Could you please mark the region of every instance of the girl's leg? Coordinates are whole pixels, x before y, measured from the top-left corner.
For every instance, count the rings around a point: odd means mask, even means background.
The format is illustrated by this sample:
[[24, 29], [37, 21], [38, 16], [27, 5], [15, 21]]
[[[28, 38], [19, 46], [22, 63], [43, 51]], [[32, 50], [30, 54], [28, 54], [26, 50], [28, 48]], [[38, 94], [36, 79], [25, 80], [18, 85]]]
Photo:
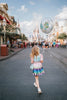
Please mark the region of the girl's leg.
[[39, 79], [38, 78], [40, 77], [36, 76], [35, 75], [35, 79], [38, 90], [38, 93], [42, 93], [42, 92], [39, 85]]
[[39, 81], [38, 76], [35, 76], [35, 83], [37, 84], [37, 88], [41, 87], [39, 85]]

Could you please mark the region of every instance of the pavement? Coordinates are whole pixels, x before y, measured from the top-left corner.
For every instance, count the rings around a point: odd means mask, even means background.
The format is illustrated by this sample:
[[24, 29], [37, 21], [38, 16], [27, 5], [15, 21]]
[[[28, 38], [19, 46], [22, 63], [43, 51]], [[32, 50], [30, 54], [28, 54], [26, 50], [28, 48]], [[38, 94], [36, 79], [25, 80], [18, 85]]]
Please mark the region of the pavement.
[[41, 53], [43, 53], [44, 58], [43, 67], [45, 71], [45, 75], [44, 73], [43, 75], [39, 77], [40, 86], [42, 90], [43, 93], [40, 96], [37, 92], [37, 88], [34, 87], [33, 84], [35, 80], [34, 81], [34, 76], [32, 74], [32, 70], [30, 68], [30, 58], [31, 48], [26, 48], [28, 49], [25, 49], [21, 51], [15, 55], [6, 60], [1, 61], [0, 64], [0, 100], [67, 100], [67, 72], [65, 70], [65, 64], [62, 63], [55, 57], [50, 53], [51, 51], [51, 49], [45, 50], [44, 49], [44, 53], [42, 49], [41, 48]]
[[22, 48], [11, 48], [9, 52], [8, 56], [1, 56], [0, 54], [0, 61], [6, 60], [7, 59], [13, 56], [22, 50], [24, 49]]
[[50, 48], [49, 50], [52, 55], [57, 58], [57, 59], [63, 63], [67, 66], [67, 48]]

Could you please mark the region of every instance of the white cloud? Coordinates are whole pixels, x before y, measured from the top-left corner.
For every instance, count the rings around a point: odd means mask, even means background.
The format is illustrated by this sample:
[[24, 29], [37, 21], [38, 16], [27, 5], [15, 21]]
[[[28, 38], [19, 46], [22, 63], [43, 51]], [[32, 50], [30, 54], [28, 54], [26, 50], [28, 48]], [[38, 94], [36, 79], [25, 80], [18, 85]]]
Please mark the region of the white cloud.
[[33, 19], [30, 21], [24, 21], [20, 23], [20, 25], [22, 32], [23, 33], [27, 36], [33, 33], [33, 31], [36, 27], [40, 27], [40, 23], [42, 18], [42, 16], [36, 13], [33, 13]]
[[29, 10], [24, 6], [26, 5], [22, 5], [20, 9], [17, 10], [20, 11], [27, 12]]
[[67, 19], [67, 7], [64, 7], [62, 10], [55, 18], [60, 19]]
[[35, 3], [31, 1], [30, 2], [31, 5], [35, 5]]
[[34, 26], [33, 21], [24, 21], [20, 23], [20, 27], [22, 28], [22, 33], [27, 34], [25, 35], [31, 34], [33, 29], [34, 29]]
[[66, 20], [63, 19], [67, 19], [67, 7], [64, 7], [59, 14], [55, 16], [55, 20], [58, 21], [59, 27], [64, 26], [65, 26]]

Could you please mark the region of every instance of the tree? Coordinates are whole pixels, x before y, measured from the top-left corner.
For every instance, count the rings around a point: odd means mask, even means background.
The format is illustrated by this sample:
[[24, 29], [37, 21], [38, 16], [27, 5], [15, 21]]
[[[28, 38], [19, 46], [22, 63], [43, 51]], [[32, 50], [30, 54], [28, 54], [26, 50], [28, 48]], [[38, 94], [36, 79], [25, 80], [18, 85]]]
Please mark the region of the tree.
[[61, 33], [58, 37], [58, 39], [66, 39], [67, 37], [66, 33]]
[[23, 35], [22, 40], [28, 40], [26, 36], [25, 35], [24, 33]]
[[[7, 33], [8, 32], [11, 33], [9, 32], [14, 32], [15, 29], [12, 25], [6, 24], [5, 28]], [[4, 26], [2, 24], [0, 27], [0, 32], [3, 32], [4, 30]]]

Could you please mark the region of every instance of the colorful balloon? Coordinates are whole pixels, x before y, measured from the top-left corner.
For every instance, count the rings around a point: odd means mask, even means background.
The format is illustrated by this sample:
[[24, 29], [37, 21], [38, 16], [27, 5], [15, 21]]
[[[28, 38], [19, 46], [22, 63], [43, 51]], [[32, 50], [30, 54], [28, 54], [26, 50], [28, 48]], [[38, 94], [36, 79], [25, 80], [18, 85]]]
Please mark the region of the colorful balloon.
[[53, 20], [51, 18], [47, 18], [43, 21], [41, 21], [40, 28], [42, 31], [43, 32], [47, 34], [49, 34], [52, 30], [54, 25], [53, 24]]

